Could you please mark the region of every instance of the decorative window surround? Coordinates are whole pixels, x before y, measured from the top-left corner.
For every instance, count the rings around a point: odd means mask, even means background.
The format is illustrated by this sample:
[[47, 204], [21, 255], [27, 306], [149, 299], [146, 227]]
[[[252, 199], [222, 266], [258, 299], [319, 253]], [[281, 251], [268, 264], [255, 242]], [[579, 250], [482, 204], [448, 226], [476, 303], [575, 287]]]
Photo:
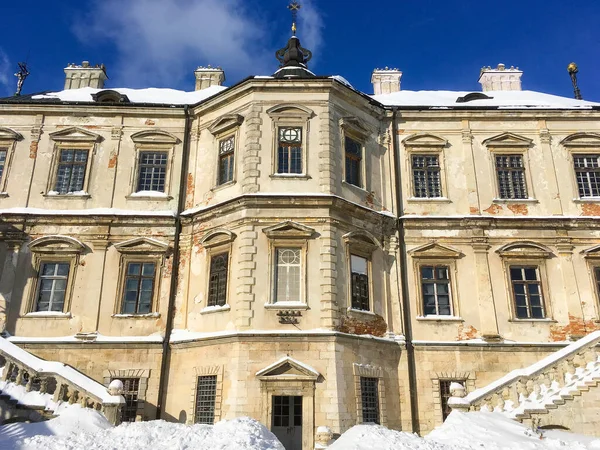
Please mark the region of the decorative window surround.
[[22, 135], [8, 128], [0, 127], [0, 149], [5, 150], [2, 173], [0, 175], [0, 197], [4, 197], [8, 196], [7, 191], [7, 181], [11, 170], [14, 153], [17, 143], [23, 139]]
[[443, 424], [443, 415], [441, 399], [440, 384], [440, 380], [453, 380], [451, 381], [462, 380], [467, 392], [473, 392], [476, 388], [475, 384], [476, 378], [475, 372], [442, 372], [440, 373], [434, 373], [431, 378], [432, 384], [432, 393], [435, 415], [435, 421], [434, 426], [439, 426]]
[[[349, 311], [360, 312], [364, 313], [369, 312], [374, 313], [375, 311], [373, 288], [374, 279], [375, 275], [372, 271], [372, 262], [375, 251], [383, 248], [380, 242], [370, 233], [366, 231], [353, 231], [343, 236], [346, 249], [346, 268], [348, 276], [347, 289], [347, 307]], [[368, 293], [369, 303], [369, 307], [366, 311], [356, 308], [352, 301], [353, 297], [352, 270], [352, 256], [356, 256], [367, 260]]]
[[[600, 134], [596, 133], [575, 133], [565, 138], [560, 144], [567, 149], [570, 163], [572, 168], [572, 181], [573, 185], [574, 201], [578, 203], [593, 202], [598, 202], [600, 199], [597, 192], [589, 191], [590, 195], [582, 195], [583, 188], [590, 185], [584, 182], [582, 187], [577, 177], [577, 166], [582, 166], [582, 163], [576, 164], [577, 156], [580, 160], [585, 158], [589, 161], [594, 156], [600, 156]], [[600, 168], [595, 168], [595, 170], [588, 170], [591, 172], [600, 172]], [[589, 166], [589, 164], [584, 165]]]
[[192, 389], [191, 388], [190, 404], [187, 423], [190, 424], [195, 424], [196, 403], [197, 385], [198, 377], [205, 376], [216, 376], [217, 380], [214, 415], [214, 423], [221, 421], [222, 409], [223, 376], [224, 368], [221, 364], [216, 366], [203, 366], [194, 368], [194, 377], [191, 383]]
[[[130, 179], [131, 190], [131, 194], [125, 197], [129, 200], [162, 201], [167, 201], [173, 198], [171, 194], [175, 147], [181, 142], [179, 138], [167, 132], [160, 130], [146, 130], [132, 134], [130, 139], [134, 142], [135, 148], [135, 152], [133, 152], [133, 168]], [[164, 152], [167, 156], [165, 181], [164, 182], [164, 191], [138, 191], [139, 178], [140, 174], [140, 156], [141, 152]]]
[[[217, 150], [216, 173], [214, 190], [230, 186], [235, 184], [237, 179], [237, 167], [240, 160], [239, 145], [241, 124], [242, 125], [244, 121], [244, 117], [238, 114], [227, 114], [217, 119], [208, 129], [210, 133], [214, 136], [215, 142], [215, 147]], [[221, 143], [229, 139], [233, 139], [233, 147], [231, 154], [233, 167], [232, 172], [232, 179], [223, 180], [220, 173], [221, 165]]]
[[[206, 301], [205, 306], [201, 313], [206, 314], [216, 312], [222, 312], [230, 310], [228, 303], [232, 280], [231, 268], [231, 264], [233, 248], [233, 243], [237, 236], [229, 230], [222, 229], [219, 229], [208, 232], [199, 242], [206, 251], [206, 291], [205, 295]], [[209, 306], [208, 301], [210, 294], [210, 282], [211, 262], [213, 257], [223, 253], [228, 253], [227, 276], [226, 299], [224, 305], [217, 305]]]
[[600, 318], [600, 244], [585, 250], [581, 252], [587, 263], [588, 270], [593, 292], [596, 300], [595, 304], [596, 318]]
[[[50, 139], [54, 141], [54, 145], [50, 168], [50, 173], [46, 190], [45, 198], [89, 198], [88, 190], [92, 166], [98, 143], [103, 140], [102, 136], [79, 127], [73, 127], [50, 133]], [[83, 176], [83, 181], [79, 189], [71, 192], [59, 193], [56, 189], [57, 185], [59, 168], [61, 165], [61, 156], [64, 151], [70, 151], [79, 150], [87, 152], [86, 159]]]
[[379, 415], [380, 425], [387, 426], [387, 407], [385, 401], [386, 396], [384, 379], [383, 375], [383, 371], [381, 367], [354, 363], [353, 368], [355, 387], [356, 406], [357, 416], [357, 424], [363, 424], [363, 411], [361, 387], [361, 378], [373, 378], [378, 379]]
[[[374, 132], [365, 122], [355, 117], [342, 117], [339, 121], [341, 143], [344, 150], [343, 178], [344, 185], [357, 187], [368, 192], [370, 189], [370, 176], [369, 178], [370, 169], [366, 151], [366, 144], [370, 135]], [[359, 166], [358, 171], [358, 180], [351, 180], [347, 172], [347, 159], [350, 157], [358, 162]], [[348, 154], [346, 147], [348, 143], [347, 138], [360, 145], [360, 155]]]
[[[310, 120], [316, 115], [311, 109], [299, 104], [280, 104], [270, 108], [266, 111], [271, 119], [272, 125], [272, 150], [271, 155], [272, 165], [270, 178], [275, 179], [295, 179], [308, 179], [308, 160], [310, 145], [309, 137], [310, 133]], [[302, 173], [278, 173], [278, 160], [279, 128], [289, 128], [300, 127], [302, 130], [301, 143], [302, 153], [301, 157]]]
[[[408, 190], [413, 196], [406, 201], [412, 203], [423, 202], [437, 202], [450, 203], [451, 201], [446, 197], [448, 184], [447, 184], [445, 164], [445, 154], [444, 150], [449, 147], [449, 142], [444, 138], [428, 133], [416, 133], [405, 138], [402, 142], [406, 150], [406, 158], [405, 163], [407, 172], [410, 174], [409, 179], [410, 185]], [[432, 196], [416, 197], [415, 172], [413, 166], [413, 161], [416, 156], [430, 157], [435, 156], [438, 158], [439, 187], [440, 195], [436, 197]]]
[[139, 378], [140, 380], [138, 390], [138, 395], [137, 416], [136, 421], [142, 421], [150, 418], [144, 416], [144, 410], [148, 386], [148, 382], [151, 372], [149, 369], [131, 369], [109, 370], [111, 369], [103, 371], [103, 383], [107, 388], [113, 379], [132, 378]]
[[[417, 309], [417, 317], [421, 320], [454, 320], [461, 321], [460, 314], [460, 305], [459, 292], [457, 288], [458, 273], [457, 268], [457, 261], [465, 256], [462, 252], [451, 247], [440, 244], [436, 242], [432, 242], [413, 249], [408, 252], [413, 259], [415, 282], [416, 298], [418, 298]], [[425, 316], [424, 311], [422, 286], [421, 285], [421, 268], [425, 266], [444, 266], [448, 267], [450, 282], [450, 295], [451, 315], [429, 315]]]

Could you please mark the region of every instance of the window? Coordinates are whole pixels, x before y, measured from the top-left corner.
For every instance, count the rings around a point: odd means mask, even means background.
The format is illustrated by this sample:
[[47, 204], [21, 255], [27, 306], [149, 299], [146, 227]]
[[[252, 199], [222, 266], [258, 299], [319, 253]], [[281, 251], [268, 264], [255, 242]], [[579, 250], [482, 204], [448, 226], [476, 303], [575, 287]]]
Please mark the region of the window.
[[524, 163], [522, 155], [496, 155], [496, 168], [498, 180], [499, 192], [499, 197], [503, 199], [527, 199], [528, 197], [526, 184]]
[[454, 383], [466, 384], [465, 380], [439, 380], [439, 385], [441, 406], [443, 419], [444, 422], [452, 411], [448, 404], [448, 400], [451, 396], [450, 386]]
[[362, 405], [362, 415], [363, 423], [374, 423], [379, 424], [380, 422], [379, 405], [378, 378], [374, 378], [360, 377], [360, 381]]
[[156, 268], [156, 264], [152, 262], [128, 262], [126, 271], [122, 310], [122, 314], [150, 314], [152, 307], [152, 301], [154, 293], [154, 285]]
[[213, 424], [215, 419], [215, 409], [217, 385], [217, 375], [212, 375], [210, 376], [199, 376], [197, 379], [197, 384], [195, 406], [195, 423], [200, 424]]
[[41, 262], [38, 279], [35, 311], [40, 312], [63, 312], [70, 268], [70, 264], [62, 262]]
[[79, 192], [83, 191], [88, 157], [88, 150], [74, 149], [61, 149], [57, 169], [56, 180], [54, 190], [60, 194], [66, 194]]
[[452, 315], [450, 288], [449, 266], [423, 266], [420, 269], [422, 290], [423, 310], [424, 316], [433, 315]]
[[350, 184], [360, 187], [361, 185], [362, 157], [362, 144], [358, 141], [348, 136], [345, 136], [345, 181]]
[[368, 311], [370, 310], [369, 293], [369, 281], [368, 270], [369, 262], [366, 258], [355, 255], [351, 255], [351, 290], [352, 300], [351, 304], [353, 309]]
[[123, 392], [122, 394], [125, 400], [125, 404], [121, 411], [121, 422], [135, 422], [137, 416], [140, 378], [117, 378], [123, 382]]
[[2, 180], [4, 175], [7, 161], [8, 149], [8, 147], [0, 147], [0, 180]]
[[515, 311], [517, 319], [545, 319], [545, 314], [538, 266], [510, 266], [510, 278], [512, 286], [512, 291], [515, 304]]
[[303, 174], [302, 153], [302, 127], [280, 127], [279, 130], [278, 145], [277, 168], [277, 174]]
[[207, 306], [224, 306], [227, 302], [227, 289], [228, 271], [229, 253], [223, 253], [212, 256], [210, 263], [209, 292], [208, 302]]
[[578, 190], [580, 198], [591, 197], [600, 197], [600, 155], [596, 154], [592, 155], [574, 155], [573, 158]]
[[231, 136], [225, 139], [224, 139], [219, 142], [219, 167], [218, 184], [221, 185], [233, 181], [234, 167], [235, 136]]
[[167, 168], [168, 154], [167, 152], [148, 151], [140, 151], [139, 156], [138, 177], [137, 192], [144, 192], [148, 191], [157, 192], [165, 192]]
[[600, 267], [595, 267], [594, 270], [595, 279], [596, 285], [597, 293], [600, 299]]
[[441, 171], [438, 155], [412, 155], [412, 163], [414, 190], [414, 196], [418, 198], [436, 198], [442, 196], [441, 189]]
[[276, 248], [275, 287], [275, 302], [301, 302], [301, 258], [302, 248]]

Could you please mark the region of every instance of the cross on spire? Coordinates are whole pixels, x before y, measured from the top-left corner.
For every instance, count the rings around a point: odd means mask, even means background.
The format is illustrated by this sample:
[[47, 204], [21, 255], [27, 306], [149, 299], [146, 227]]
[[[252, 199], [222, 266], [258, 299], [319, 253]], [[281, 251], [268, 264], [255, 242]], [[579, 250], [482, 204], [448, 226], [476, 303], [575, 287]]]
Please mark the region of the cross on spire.
[[291, 11], [292, 17], [292, 35], [296, 35], [297, 27], [297, 19], [298, 13], [302, 6], [297, 0], [293, 0], [288, 6], [287, 8]]

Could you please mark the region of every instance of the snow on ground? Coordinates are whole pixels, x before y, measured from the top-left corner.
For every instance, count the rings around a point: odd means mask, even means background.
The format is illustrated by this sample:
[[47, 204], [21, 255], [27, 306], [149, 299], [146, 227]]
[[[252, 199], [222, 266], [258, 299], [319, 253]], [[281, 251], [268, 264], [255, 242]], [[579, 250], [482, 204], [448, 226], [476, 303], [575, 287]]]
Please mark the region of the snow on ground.
[[352, 428], [342, 435], [328, 450], [434, 450], [450, 450], [454, 448], [439, 443], [426, 441], [416, 435], [408, 433], [390, 430], [382, 426], [376, 425], [357, 425]]

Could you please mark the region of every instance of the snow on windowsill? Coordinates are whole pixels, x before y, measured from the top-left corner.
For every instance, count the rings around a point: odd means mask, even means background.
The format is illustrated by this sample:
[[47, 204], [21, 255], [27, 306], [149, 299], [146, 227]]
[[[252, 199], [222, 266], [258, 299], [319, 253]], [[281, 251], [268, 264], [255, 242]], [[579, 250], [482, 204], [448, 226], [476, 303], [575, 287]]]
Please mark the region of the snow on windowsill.
[[223, 312], [230, 311], [231, 309], [230, 305], [226, 304], [222, 306], [217, 305], [215, 306], [210, 306], [203, 308], [200, 312], [202, 315], [215, 313], [219, 312]]
[[439, 322], [443, 321], [448, 322], [465, 322], [463, 321], [465, 320], [458, 316], [451, 316], [440, 315], [436, 316], [418, 316], [417, 315], [416, 320], [421, 321], [426, 321]]
[[148, 319], [157, 318], [161, 317], [161, 314], [157, 312], [153, 312], [155, 313], [143, 314], [113, 314], [112, 316], [113, 318], [122, 319]]
[[95, 333], [90, 333], [88, 338], [84, 339], [79, 338], [73, 335], [69, 336], [51, 337], [42, 337], [12, 336], [8, 337], [7, 340], [12, 343], [26, 344], [29, 343], [79, 343], [83, 342], [92, 343], [163, 343], [163, 337], [157, 333], [147, 336], [107, 336]]
[[537, 319], [533, 318], [525, 319], [513, 318], [508, 320], [510, 321], [508, 322], [515, 323], [538, 323], [536, 322], [543, 323], [557, 323], [557, 321], [551, 318]]
[[355, 309], [356, 308], [349, 307], [348, 309], [347, 307], [347, 312], [361, 314], [372, 316], [376, 316], [377, 314], [371, 311]]
[[272, 179], [279, 179], [277, 178], [286, 179], [307, 179], [305, 180], [312, 179], [311, 175], [306, 174], [284, 173], [276, 173], [270, 175], [271, 180]]
[[444, 197], [431, 197], [427, 198], [415, 197], [409, 197], [407, 200], [408, 203], [416, 203], [420, 202], [429, 203], [453, 203], [451, 202], [453, 201], [448, 198]]
[[265, 309], [270, 310], [308, 310], [309, 306], [303, 302], [279, 302], [275, 303], [266, 303], [264, 306]]
[[60, 193], [56, 191], [48, 191], [44, 196], [44, 197], [49, 198], [55, 198], [66, 199], [75, 198], [79, 199], [86, 198], [90, 198], [91, 196], [88, 192], [84, 191], [76, 191], [63, 194]]
[[573, 202], [578, 203], [599, 203], [600, 201], [600, 197], [583, 197], [579, 198], [575, 198], [574, 197]]
[[130, 199], [140, 199], [147, 200], [145, 199], [158, 200], [172, 200], [173, 197], [164, 192], [154, 191], [139, 191], [132, 193], [125, 198]]
[[539, 203], [539, 200], [538, 200], [534, 198], [516, 199], [512, 199], [494, 198], [492, 203]]
[[50, 318], [65, 319], [69, 319], [73, 317], [70, 312], [66, 313], [62, 312], [41, 311], [39, 312], [30, 312], [25, 314], [20, 317], [25, 318]]
[[0, 198], [4, 198], [9, 197], [9, 196], [8, 192], [0, 192]]

